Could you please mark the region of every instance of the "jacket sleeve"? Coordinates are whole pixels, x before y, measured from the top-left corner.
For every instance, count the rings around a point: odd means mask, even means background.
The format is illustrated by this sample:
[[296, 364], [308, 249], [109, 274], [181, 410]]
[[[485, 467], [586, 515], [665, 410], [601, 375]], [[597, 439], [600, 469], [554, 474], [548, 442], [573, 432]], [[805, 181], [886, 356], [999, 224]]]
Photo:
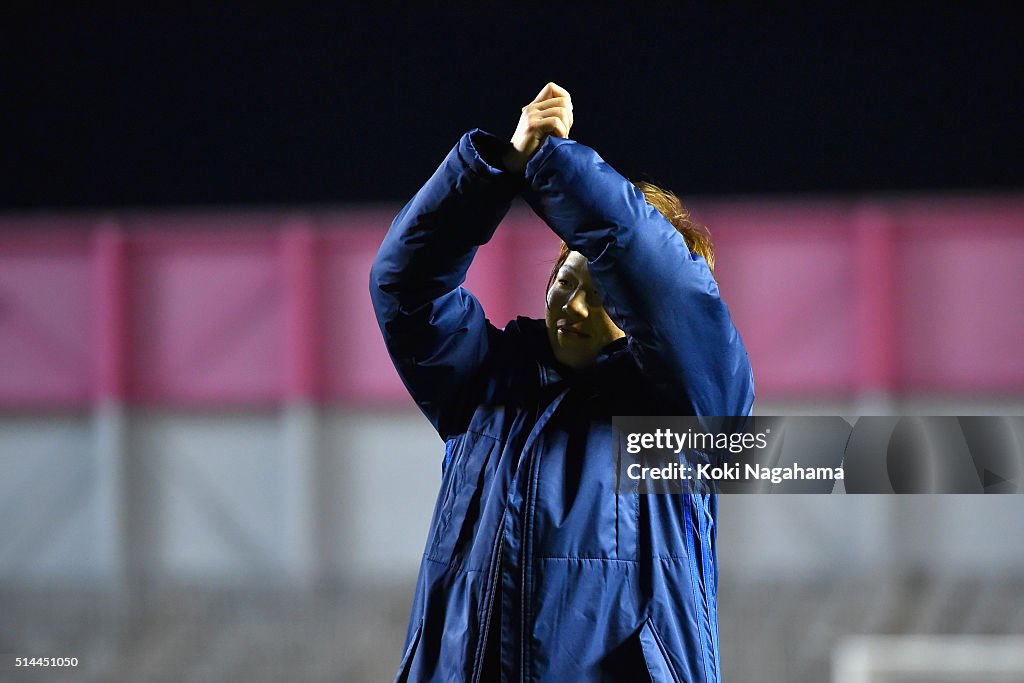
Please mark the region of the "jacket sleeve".
[[690, 253], [683, 237], [645, 198], [642, 192], [608, 165], [593, 149], [570, 140], [550, 137], [527, 164], [525, 196], [536, 212], [571, 248], [585, 256], [610, 317], [626, 332], [630, 349], [644, 373], [698, 416], [749, 416], [753, 400], [753, 378], [747, 354], [704, 257]]
[[520, 187], [522, 181], [492, 165], [506, 143], [480, 130], [465, 134], [429, 180], [395, 218], [377, 254], [370, 273], [370, 291], [376, 317], [393, 362], [414, 400], [443, 438], [464, 431], [473, 394], [472, 383], [501, 333], [487, 321], [479, 301], [461, 286], [478, 247], [490, 239]]

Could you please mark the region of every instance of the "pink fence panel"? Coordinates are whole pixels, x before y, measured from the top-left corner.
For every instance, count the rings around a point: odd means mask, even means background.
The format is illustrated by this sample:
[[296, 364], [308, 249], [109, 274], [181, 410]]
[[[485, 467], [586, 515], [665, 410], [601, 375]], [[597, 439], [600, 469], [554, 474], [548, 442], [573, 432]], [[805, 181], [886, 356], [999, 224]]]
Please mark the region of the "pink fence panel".
[[[271, 406], [296, 399], [351, 405], [411, 405], [383, 345], [368, 298], [368, 269], [394, 213], [386, 208], [337, 211], [130, 214], [113, 216], [50, 216], [0, 219], [0, 408], [78, 408], [107, 398], [142, 404], [208, 407]], [[1024, 394], [1024, 307], [1020, 302], [1024, 287], [1024, 198], [867, 201], [703, 202], [697, 217], [709, 225], [718, 251], [717, 278], [752, 359], [759, 397], [846, 397], [864, 392]], [[466, 282], [498, 327], [518, 315], [543, 317], [545, 285], [559, 241], [527, 208], [517, 204], [491, 242], [480, 249]]]
[[332, 402], [359, 403], [370, 405], [412, 403], [389, 358], [379, 330], [369, 297], [369, 269], [393, 215], [392, 211], [362, 212], [338, 216], [324, 222], [322, 287], [323, 297], [319, 316], [323, 337], [323, 390], [325, 399]]
[[499, 328], [519, 316], [543, 318], [545, 309], [546, 284], [550, 270], [559, 253], [560, 239], [528, 209], [517, 206], [504, 220], [490, 242], [480, 248], [469, 271], [465, 286], [481, 301], [489, 320]]
[[854, 387], [857, 372], [853, 313], [857, 304], [857, 247], [849, 207], [833, 204], [796, 203], [768, 206], [749, 204], [703, 206], [698, 218], [708, 225], [716, 248], [716, 278], [749, 353], [758, 395], [846, 394]]
[[264, 216], [193, 216], [172, 228], [162, 220], [135, 220], [128, 241], [128, 332], [130, 355], [128, 397], [146, 404], [227, 405], [273, 404], [282, 398], [287, 373], [283, 355], [285, 326], [285, 286], [281, 238], [274, 222]]
[[[500, 227], [496, 237], [503, 239], [500, 243], [509, 255], [504, 284], [504, 308], [493, 313], [487, 309], [492, 322], [499, 326], [520, 315], [533, 318], [543, 318], [545, 313], [546, 286], [550, 273], [559, 253], [560, 239], [526, 207], [515, 207]], [[471, 275], [475, 274], [477, 263], [471, 269]], [[488, 244], [482, 249], [490, 249], [492, 245]]]
[[1020, 202], [1000, 200], [950, 200], [939, 202], [910, 202], [892, 207], [900, 229], [895, 239], [896, 261], [902, 277], [894, 307], [901, 315], [898, 344], [900, 374], [896, 389], [911, 392], [1002, 393], [1024, 391], [1024, 208]]
[[[81, 230], [78, 221], [17, 221], [17, 233], [0, 235], [0, 405], [9, 407], [72, 406], [86, 404], [90, 399], [95, 377], [93, 309], [94, 280], [91, 268], [92, 250], [89, 231]], [[39, 233], [42, 227], [49, 228], [45, 234]]]

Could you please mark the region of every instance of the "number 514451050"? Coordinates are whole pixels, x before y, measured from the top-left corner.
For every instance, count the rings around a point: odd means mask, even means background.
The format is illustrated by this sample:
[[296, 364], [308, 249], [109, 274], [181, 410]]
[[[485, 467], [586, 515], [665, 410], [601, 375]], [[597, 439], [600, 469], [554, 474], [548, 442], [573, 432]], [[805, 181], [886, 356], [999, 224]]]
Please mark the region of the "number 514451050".
[[74, 657], [15, 657], [15, 667], [74, 667], [78, 666], [78, 658]]

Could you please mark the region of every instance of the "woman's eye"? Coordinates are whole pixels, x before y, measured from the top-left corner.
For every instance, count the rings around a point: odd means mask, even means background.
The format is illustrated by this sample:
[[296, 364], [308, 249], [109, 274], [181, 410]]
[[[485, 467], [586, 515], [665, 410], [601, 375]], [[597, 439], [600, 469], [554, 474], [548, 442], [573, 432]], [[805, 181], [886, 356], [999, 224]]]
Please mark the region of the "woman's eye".
[[556, 280], [556, 283], [563, 286], [570, 286], [570, 281], [564, 278], [560, 278]]

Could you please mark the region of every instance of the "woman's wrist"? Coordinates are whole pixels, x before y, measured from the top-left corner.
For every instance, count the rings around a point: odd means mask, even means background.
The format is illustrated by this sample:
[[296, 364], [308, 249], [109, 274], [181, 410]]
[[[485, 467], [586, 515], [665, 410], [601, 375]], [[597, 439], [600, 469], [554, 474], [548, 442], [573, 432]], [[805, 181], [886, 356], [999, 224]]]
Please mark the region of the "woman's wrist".
[[510, 144], [502, 156], [501, 161], [502, 167], [509, 172], [519, 174], [523, 174], [530, 157], [530, 155], [520, 151]]

